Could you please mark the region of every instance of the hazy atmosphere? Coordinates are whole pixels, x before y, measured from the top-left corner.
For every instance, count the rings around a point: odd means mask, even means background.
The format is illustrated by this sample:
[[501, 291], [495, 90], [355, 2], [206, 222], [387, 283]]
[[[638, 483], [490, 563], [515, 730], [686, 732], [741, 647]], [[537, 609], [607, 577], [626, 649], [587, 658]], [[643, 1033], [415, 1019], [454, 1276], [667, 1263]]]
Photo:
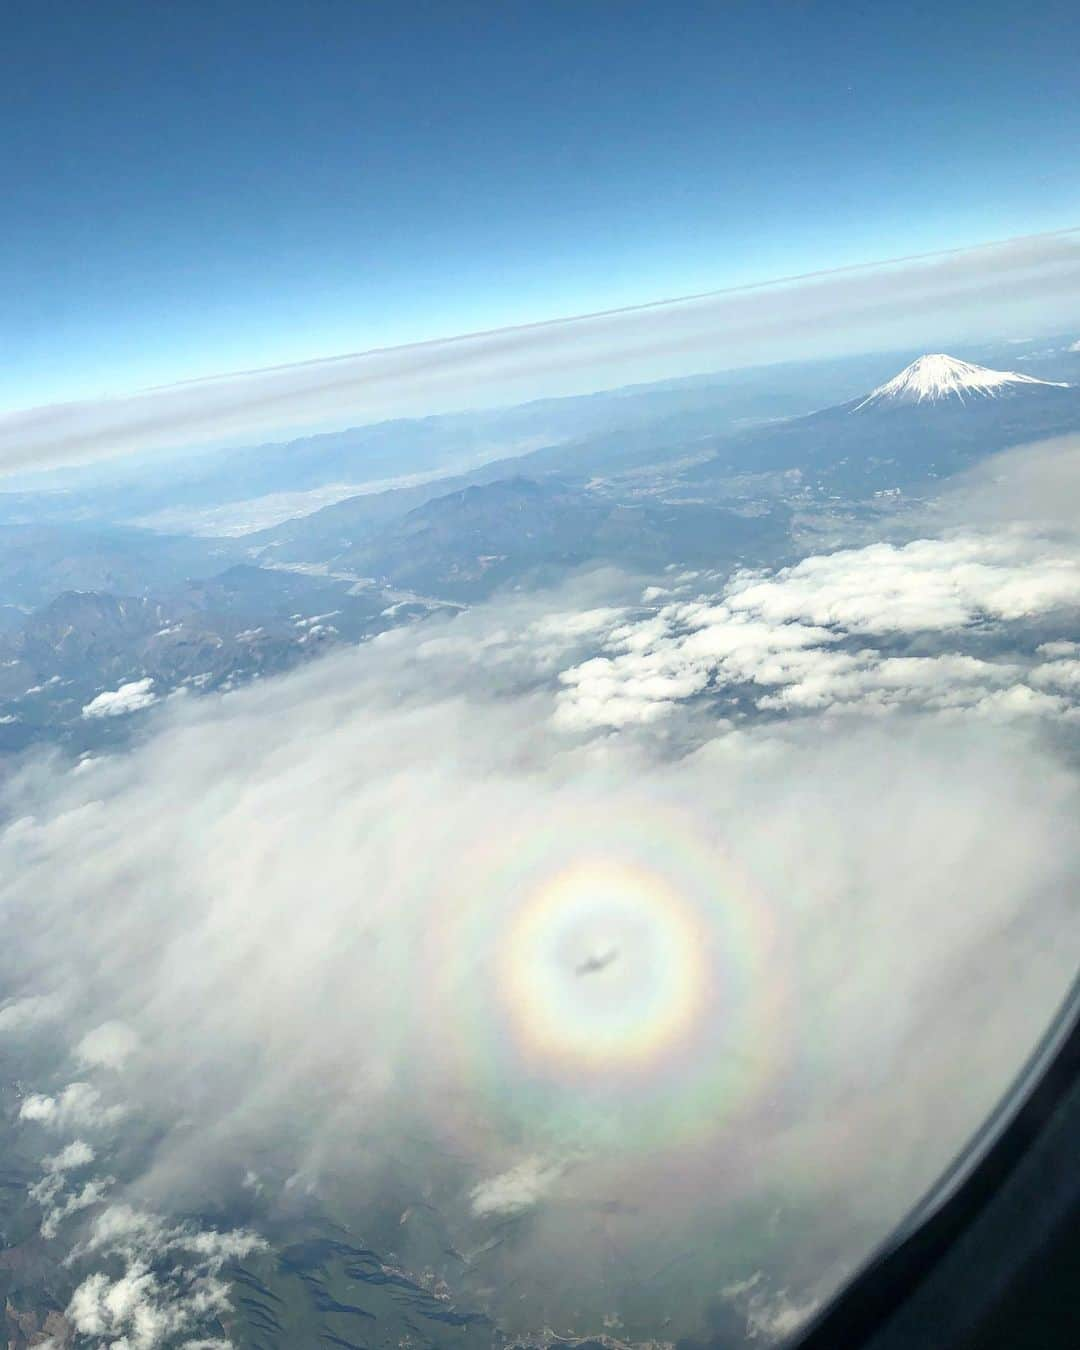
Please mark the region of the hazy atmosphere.
[[[1080, 959], [1080, 230], [1062, 123], [1077, 103], [1061, 36], [1013, 15], [1011, 63], [985, 36], [987, 11], [935, 16], [938, 66], [891, 19], [839, 5], [803, 12], [676, 5], [662, 22], [645, 7], [352, 6], [329, 2], [298, 10], [16, 7], [9, 64], [25, 133], [11, 160], [13, 278], [0, 437], [0, 1285], [8, 1350], [416, 1350], [719, 1350], [790, 1344], [906, 1219], [1009, 1096], [1068, 995]], [[958, 124], [970, 128], [972, 167], [945, 148]]]

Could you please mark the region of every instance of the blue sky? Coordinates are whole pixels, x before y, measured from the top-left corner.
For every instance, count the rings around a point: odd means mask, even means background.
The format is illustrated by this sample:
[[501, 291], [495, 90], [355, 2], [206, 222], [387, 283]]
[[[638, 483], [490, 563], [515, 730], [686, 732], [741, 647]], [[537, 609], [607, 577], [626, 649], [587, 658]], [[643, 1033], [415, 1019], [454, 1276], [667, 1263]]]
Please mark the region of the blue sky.
[[1019, 12], [1006, 5], [845, 4], [431, 3], [336, 0], [161, 4], [17, 0], [7, 9], [0, 87], [4, 148], [0, 410], [629, 303], [832, 266], [1072, 225], [1080, 221], [1076, 149], [1078, 16], [1072, 3]]

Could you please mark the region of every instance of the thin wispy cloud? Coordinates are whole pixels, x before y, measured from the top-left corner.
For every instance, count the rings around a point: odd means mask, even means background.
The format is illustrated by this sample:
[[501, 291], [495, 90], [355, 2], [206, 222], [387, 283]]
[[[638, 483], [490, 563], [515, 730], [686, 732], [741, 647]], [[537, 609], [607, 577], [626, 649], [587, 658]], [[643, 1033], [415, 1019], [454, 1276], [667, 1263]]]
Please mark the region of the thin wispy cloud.
[[930, 330], [944, 338], [972, 337], [985, 324], [1068, 322], [1080, 297], [1080, 237], [1075, 229], [961, 250], [890, 260], [597, 313], [163, 386], [113, 398], [15, 410], [0, 417], [0, 470], [11, 471], [79, 463], [136, 451], [282, 436], [288, 429], [461, 409], [705, 369], [901, 345]]

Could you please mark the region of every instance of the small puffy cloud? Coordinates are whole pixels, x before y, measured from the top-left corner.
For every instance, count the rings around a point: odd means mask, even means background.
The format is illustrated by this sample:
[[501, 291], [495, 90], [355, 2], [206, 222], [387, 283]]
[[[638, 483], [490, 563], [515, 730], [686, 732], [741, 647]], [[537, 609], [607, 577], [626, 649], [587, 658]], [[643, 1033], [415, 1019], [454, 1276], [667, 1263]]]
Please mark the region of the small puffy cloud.
[[138, 1035], [123, 1022], [111, 1021], [102, 1024], [87, 1033], [76, 1046], [75, 1055], [84, 1066], [93, 1066], [114, 1069], [120, 1068], [124, 1062], [136, 1049], [139, 1043]]
[[1036, 690], [1024, 684], [1016, 684], [1007, 689], [988, 694], [974, 705], [973, 710], [978, 715], [999, 720], [1011, 720], [1018, 717], [1057, 716], [1070, 712], [1070, 705], [1065, 699]]
[[43, 1217], [40, 1229], [42, 1236], [48, 1240], [56, 1237], [62, 1223], [72, 1215], [89, 1209], [104, 1202], [115, 1180], [109, 1177], [88, 1180], [80, 1189], [69, 1194], [63, 1199], [54, 1203], [61, 1187], [48, 1184], [56, 1179], [47, 1177], [35, 1187], [31, 1188], [30, 1195], [43, 1206]]
[[[30, 1198], [42, 1208], [41, 1235], [48, 1240], [55, 1238], [63, 1221], [70, 1216], [103, 1203], [115, 1181], [109, 1176], [88, 1179], [74, 1190], [66, 1190], [73, 1174], [89, 1166], [96, 1160], [96, 1152], [90, 1144], [78, 1137], [55, 1154], [46, 1156], [41, 1160], [42, 1176], [28, 1191]], [[23, 1116], [31, 1119], [35, 1118], [32, 1113]], [[49, 1123], [55, 1123], [55, 1112]]]
[[128, 1204], [114, 1204], [96, 1217], [85, 1240], [78, 1250], [81, 1256], [100, 1254], [118, 1255], [132, 1262], [156, 1260], [161, 1257], [187, 1254], [195, 1257], [209, 1270], [216, 1272], [226, 1261], [244, 1257], [265, 1247], [263, 1240], [245, 1229], [223, 1230], [202, 1229], [183, 1223], [170, 1223], [157, 1214], [138, 1209]]
[[89, 1164], [94, 1161], [95, 1155], [93, 1148], [83, 1140], [75, 1139], [57, 1154], [43, 1159], [42, 1164], [43, 1170], [48, 1173], [63, 1173]]
[[[170, 1224], [157, 1216], [123, 1204], [110, 1206], [95, 1218], [85, 1241], [74, 1252], [79, 1260], [95, 1257], [109, 1261], [109, 1274], [99, 1270], [85, 1277], [72, 1296], [66, 1314], [79, 1333], [125, 1350], [155, 1350], [184, 1336], [183, 1347], [227, 1347], [226, 1341], [201, 1335], [229, 1306], [229, 1285], [219, 1276], [225, 1261], [245, 1258], [266, 1245], [261, 1239], [244, 1229], [219, 1232], [182, 1224]], [[117, 1261], [125, 1268], [117, 1278], [114, 1273]]]
[[86, 1278], [77, 1288], [67, 1309], [67, 1316], [79, 1333], [120, 1350], [155, 1350], [207, 1319], [228, 1310], [228, 1287], [224, 1282], [210, 1277], [196, 1277], [187, 1281], [160, 1278], [143, 1265], [135, 1264], [116, 1280], [98, 1271]]
[[71, 1128], [104, 1126], [115, 1122], [125, 1113], [121, 1105], [103, 1105], [100, 1092], [89, 1083], [80, 1081], [69, 1084], [56, 1096], [34, 1093], [27, 1096], [20, 1105], [19, 1118], [24, 1121], [40, 1123], [50, 1129], [63, 1130]]
[[99, 1178], [88, 1181], [78, 1190], [65, 1195], [64, 1190], [70, 1174], [90, 1165], [96, 1156], [92, 1146], [78, 1138], [56, 1154], [42, 1159], [42, 1176], [28, 1191], [30, 1198], [42, 1208], [43, 1214], [41, 1233], [47, 1240], [55, 1237], [60, 1225], [69, 1215], [86, 1209], [102, 1201], [113, 1183], [111, 1178]]
[[[1030, 672], [1029, 679], [1041, 688], [1059, 689], [1080, 694], [1080, 659], [1062, 658], [1038, 665]], [[1046, 644], [1039, 650], [1045, 653], [1047, 647], [1063, 647], [1071, 644]]]
[[48, 688], [53, 687], [61, 683], [61, 677], [56, 675], [41, 683], [27, 688], [24, 692], [23, 697], [28, 697], [36, 695], [43, 692]]
[[562, 1171], [559, 1166], [546, 1163], [539, 1157], [531, 1156], [512, 1168], [479, 1183], [470, 1193], [471, 1210], [476, 1217], [515, 1214], [531, 1208], [547, 1193]]
[[157, 696], [153, 691], [154, 680], [150, 677], [126, 683], [114, 691], [105, 691], [98, 695], [82, 708], [82, 718], [91, 719], [125, 715], [148, 707], [157, 702]]

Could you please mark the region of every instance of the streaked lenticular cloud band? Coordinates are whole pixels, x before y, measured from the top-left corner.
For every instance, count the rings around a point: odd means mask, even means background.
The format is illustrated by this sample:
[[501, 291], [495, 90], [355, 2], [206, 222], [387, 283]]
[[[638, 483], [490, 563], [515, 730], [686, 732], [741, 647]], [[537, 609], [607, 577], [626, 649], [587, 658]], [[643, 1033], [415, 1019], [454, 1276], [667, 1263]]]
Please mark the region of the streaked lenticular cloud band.
[[894, 349], [924, 341], [929, 331], [950, 342], [1001, 331], [1001, 325], [1070, 324], [1080, 295], [1080, 227], [959, 249], [879, 260], [617, 309], [254, 370], [238, 371], [101, 399], [12, 410], [0, 414], [0, 473], [83, 463], [130, 453], [291, 437], [334, 426], [489, 406], [688, 374], [692, 370], [731, 368], [862, 351]]

